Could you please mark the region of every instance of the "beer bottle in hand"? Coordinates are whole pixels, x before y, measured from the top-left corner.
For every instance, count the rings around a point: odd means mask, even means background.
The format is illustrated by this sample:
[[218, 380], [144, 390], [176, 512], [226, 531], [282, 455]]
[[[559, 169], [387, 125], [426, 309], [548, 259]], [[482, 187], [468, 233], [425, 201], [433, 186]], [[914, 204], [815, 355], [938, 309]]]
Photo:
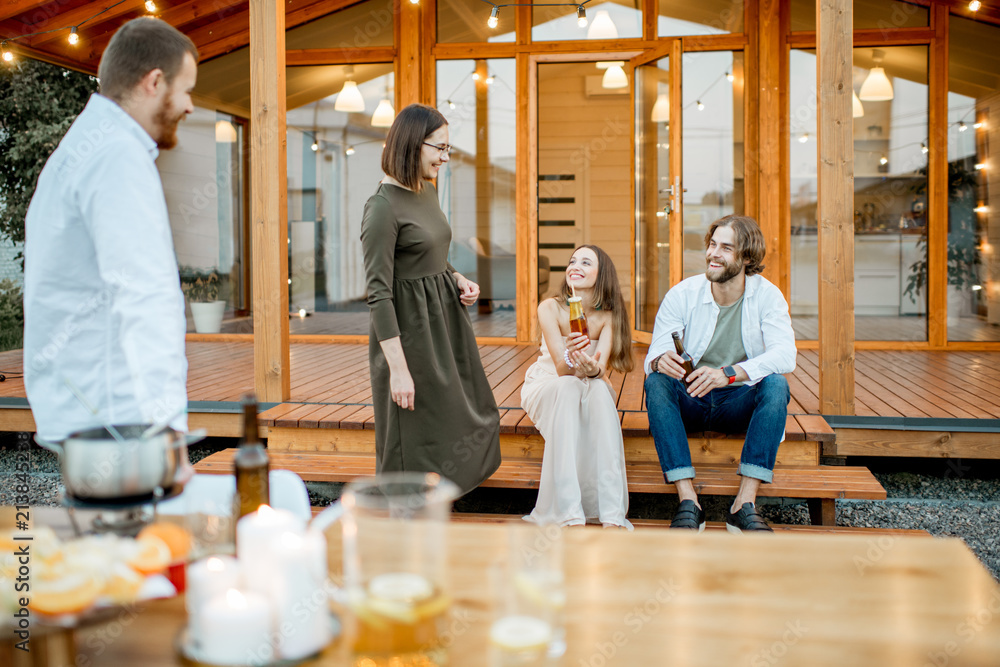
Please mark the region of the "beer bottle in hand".
[[582, 304], [582, 297], [568, 297], [570, 331], [576, 333], [580, 333], [589, 339], [589, 331], [585, 314], [584, 315]]
[[244, 434], [235, 458], [236, 489], [237, 503], [236, 511], [238, 519], [257, 510], [262, 504], [269, 504], [269, 457], [258, 436], [257, 405], [255, 397], [250, 393], [242, 399], [244, 428]]
[[690, 375], [694, 370], [693, 358], [686, 352], [681, 339], [680, 333], [675, 331], [671, 333], [676, 353], [681, 357], [683, 367], [685, 370], [685, 374], [683, 380], [687, 382]]

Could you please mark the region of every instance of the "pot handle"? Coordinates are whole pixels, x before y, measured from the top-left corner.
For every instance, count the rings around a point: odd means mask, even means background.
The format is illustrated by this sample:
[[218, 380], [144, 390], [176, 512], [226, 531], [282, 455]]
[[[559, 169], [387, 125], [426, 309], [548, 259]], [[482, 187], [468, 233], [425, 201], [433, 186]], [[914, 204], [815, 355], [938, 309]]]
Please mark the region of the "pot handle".
[[46, 449], [52, 451], [61, 456], [64, 455], [63, 441], [50, 441], [42, 438], [36, 433], [33, 438], [37, 444]]

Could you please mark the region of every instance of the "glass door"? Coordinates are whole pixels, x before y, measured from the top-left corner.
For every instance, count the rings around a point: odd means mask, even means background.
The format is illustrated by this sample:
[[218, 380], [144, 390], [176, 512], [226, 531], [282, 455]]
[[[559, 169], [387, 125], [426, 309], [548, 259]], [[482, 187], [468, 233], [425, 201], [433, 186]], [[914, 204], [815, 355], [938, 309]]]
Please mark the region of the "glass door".
[[680, 40], [668, 45], [667, 56], [661, 50], [658, 57], [641, 56], [633, 60], [634, 70], [634, 106], [635, 150], [634, 160], [635, 232], [634, 328], [640, 341], [644, 338], [642, 332], [651, 333], [659, 304], [669, 288], [682, 278], [683, 244], [681, 217], [681, 113], [671, 113], [679, 109], [681, 104], [680, 71]]

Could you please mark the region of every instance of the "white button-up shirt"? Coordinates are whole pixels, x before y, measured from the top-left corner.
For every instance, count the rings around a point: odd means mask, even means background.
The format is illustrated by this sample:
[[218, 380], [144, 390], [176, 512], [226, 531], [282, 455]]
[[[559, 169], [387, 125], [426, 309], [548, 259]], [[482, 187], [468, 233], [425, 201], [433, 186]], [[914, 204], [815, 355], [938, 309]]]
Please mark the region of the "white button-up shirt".
[[[41, 173], [26, 217], [24, 370], [27, 395], [40, 437], [57, 440], [77, 430], [103, 424], [149, 423], [166, 419], [186, 406], [185, 315], [166, 204], [155, 160], [159, 153], [155, 142], [144, 129], [112, 100], [95, 94], [67, 132]], [[93, 415], [70, 390], [72, 384], [98, 413]], [[187, 430], [186, 414], [170, 423], [176, 429]]]
[[[744, 297], [742, 307], [742, 343], [748, 359], [738, 364], [750, 378], [746, 384], [755, 384], [768, 375], [789, 373], [795, 369], [797, 351], [787, 303], [779, 289], [760, 275], [746, 277]], [[684, 280], [668, 291], [657, 312], [651, 343], [644, 364], [646, 375], [651, 372], [650, 364], [660, 354], [673, 349], [672, 332], [683, 332], [684, 347], [697, 365], [710, 344], [717, 324], [719, 308], [712, 294], [710, 281], [702, 274]]]

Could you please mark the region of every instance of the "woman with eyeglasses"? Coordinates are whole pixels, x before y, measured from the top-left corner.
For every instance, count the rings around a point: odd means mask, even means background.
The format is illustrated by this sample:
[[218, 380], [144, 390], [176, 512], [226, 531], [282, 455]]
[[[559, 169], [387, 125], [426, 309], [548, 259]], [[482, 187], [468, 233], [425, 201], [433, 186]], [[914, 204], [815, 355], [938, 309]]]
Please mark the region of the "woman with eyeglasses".
[[369, 359], [375, 418], [377, 471], [437, 472], [455, 482], [465, 493], [479, 485], [500, 466], [499, 411], [485, 373], [466, 307], [477, 302], [480, 287], [454, 270], [447, 260], [452, 228], [439, 205], [434, 180], [450, 155], [448, 124], [442, 114], [432, 107], [414, 104], [401, 110], [388, 132], [382, 156], [383, 179], [365, 206], [361, 233], [371, 318]]

